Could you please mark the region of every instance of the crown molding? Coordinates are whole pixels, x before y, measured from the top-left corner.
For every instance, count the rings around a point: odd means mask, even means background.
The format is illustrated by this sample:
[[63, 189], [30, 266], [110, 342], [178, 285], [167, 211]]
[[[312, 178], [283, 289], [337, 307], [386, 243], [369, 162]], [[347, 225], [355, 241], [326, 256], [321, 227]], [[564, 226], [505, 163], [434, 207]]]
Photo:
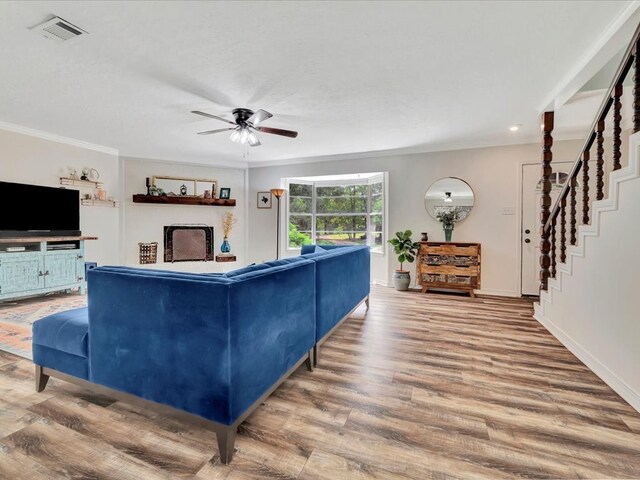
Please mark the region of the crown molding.
[[[541, 139], [541, 135], [528, 135], [526, 136], [521, 136], [511, 141], [504, 141], [500, 142], [491, 140], [483, 141], [450, 143], [416, 147], [375, 151], [357, 152], [324, 156], [297, 158], [258, 162], [249, 162], [248, 169], [278, 166], [322, 162], [340, 161], [370, 158], [388, 157], [410, 155], [460, 150], [497, 147], [524, 145], [540, 143]], [[577, 139], [575, 138], [556, 138], [556, 140]]]
[[223, 160], [216, 163], [211, 163], [206, 161], [194, 160], [189, 159], [176, 161], [176, 160], [161, 158], [153, 158], [121, 155], [121, 159], [125, 161], [145, 162], [152, 163], [157, 163], [179, 165], [186, 165], [200, 167], [226, 169], [247, 170], [248, 166], [247, 162], [237, 162], [229, 160], [230, 161]]
[[0, 129], [39, 138], [46, 140], [95, 151], [111, 155], [118, 156], [120, 152], [116, 149], [76, 139], [55, 134], [3, 121], [0, 121]]

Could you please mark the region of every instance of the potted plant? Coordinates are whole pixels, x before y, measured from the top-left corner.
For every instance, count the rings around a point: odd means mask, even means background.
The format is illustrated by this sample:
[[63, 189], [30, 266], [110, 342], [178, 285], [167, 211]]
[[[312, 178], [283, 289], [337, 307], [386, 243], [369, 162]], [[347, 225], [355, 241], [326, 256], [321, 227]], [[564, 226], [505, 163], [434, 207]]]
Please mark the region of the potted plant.
[[400, 264], [400, 269], [395, 271], [393, 275], [393, 282], [397, 291], [406, 291], [409, 287], [411, 278], [410, 276], [410, 272], [403, 269], [403, 262], [411, 263], [415, 260], [416, 252], [420, 244], [417, 242], [413, 242], [411, 238], [412, 232], [411, 230], [396, 232], [396, 237], [387, 241], [392, 246]]
[[455, 222], [459, 220], [459, 212], [456, 206], [454, 208], [445, 211], [441, 211], [436, 214], [436, 219], [443, 224], [443, 228], [445, 235], [445, 241], [450, 242], [452, 237], [452, 230], [453, 232]]

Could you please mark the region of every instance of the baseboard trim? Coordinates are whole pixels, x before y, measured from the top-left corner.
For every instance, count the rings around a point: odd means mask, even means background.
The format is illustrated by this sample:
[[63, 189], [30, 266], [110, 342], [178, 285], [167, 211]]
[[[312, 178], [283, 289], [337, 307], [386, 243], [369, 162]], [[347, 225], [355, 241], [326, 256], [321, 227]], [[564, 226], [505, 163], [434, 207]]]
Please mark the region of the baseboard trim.
[[521, 294], [515, 291], [505, 290], [479, 289], [481, 290], [475, 290], [475, 294], [477, 295], [498, 296], [518, 298], [521, 297]]
[[594, 373], [636, 410], [640, 413], [640, 392], [637, 392], [630, 387], [621, 379], [591, 354], [570, 336], [553, 322], [540, 313], [533, 316], [543, 326], [570, 351]]

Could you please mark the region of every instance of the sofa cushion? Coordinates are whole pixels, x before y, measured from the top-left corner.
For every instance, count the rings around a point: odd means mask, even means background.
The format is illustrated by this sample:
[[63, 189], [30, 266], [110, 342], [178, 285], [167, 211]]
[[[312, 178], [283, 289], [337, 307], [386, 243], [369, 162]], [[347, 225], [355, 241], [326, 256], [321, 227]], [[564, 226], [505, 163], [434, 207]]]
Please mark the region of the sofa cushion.
[[269, 268], [269, 265], [263, 264], [253, 264], [248, 266], [235, 270], [225, 273], [226, 277], [231, 278], [247, 273], [251, 272], [265, 269]]
[[33, 323], [33, 344], [39, 345], [81, 357], [87, 358], [88, 314], [87, 306], [75, 309], [57, 313], [43, 318]]
[[264, 263], [263, 265], [267, 265], [269, 267], [275, 267], [284, 265], [297, 263], [305, 260], [299, 256], [295, 256], [293, 257], [289, 257]]

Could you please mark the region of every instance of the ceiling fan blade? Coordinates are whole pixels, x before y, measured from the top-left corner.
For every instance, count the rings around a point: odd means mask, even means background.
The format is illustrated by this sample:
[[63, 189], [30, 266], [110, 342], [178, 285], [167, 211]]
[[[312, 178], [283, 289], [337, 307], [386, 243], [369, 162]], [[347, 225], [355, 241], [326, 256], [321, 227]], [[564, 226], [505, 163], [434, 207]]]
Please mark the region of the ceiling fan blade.
[[272, 134], [289, 137], [291, 138], [295, 138], [298, 136], [298, 132], [294, 131], [287, 130], [267, 127], [256, 127], [256, 131], [257, 130], [264, 133]]
[[235, 128], [224, 128], [222, 129], [211, 130], [209, 131], [198, 132], [198, 135], [208, 135], [226, 131], [235, 130]]
[[250, 136], [247, 143], [252, 147], [256, 147], [261, 145], [261, 143], [257, 137], [256, 136], [253, 140]]
[[192, 113], [210, 118], [216, 119], [233, 125], [236, 125], [236, 123], [221, 117], [209, 114], [204, 112], [198, 111], [193, 111], [190, 113]]
[[273, 115], [270, 113], [264, 110], [260, 109], [254, 113], [253, 114], [246, 122], [254, 126], [258, 125], [259, 123], [272, 117]]

